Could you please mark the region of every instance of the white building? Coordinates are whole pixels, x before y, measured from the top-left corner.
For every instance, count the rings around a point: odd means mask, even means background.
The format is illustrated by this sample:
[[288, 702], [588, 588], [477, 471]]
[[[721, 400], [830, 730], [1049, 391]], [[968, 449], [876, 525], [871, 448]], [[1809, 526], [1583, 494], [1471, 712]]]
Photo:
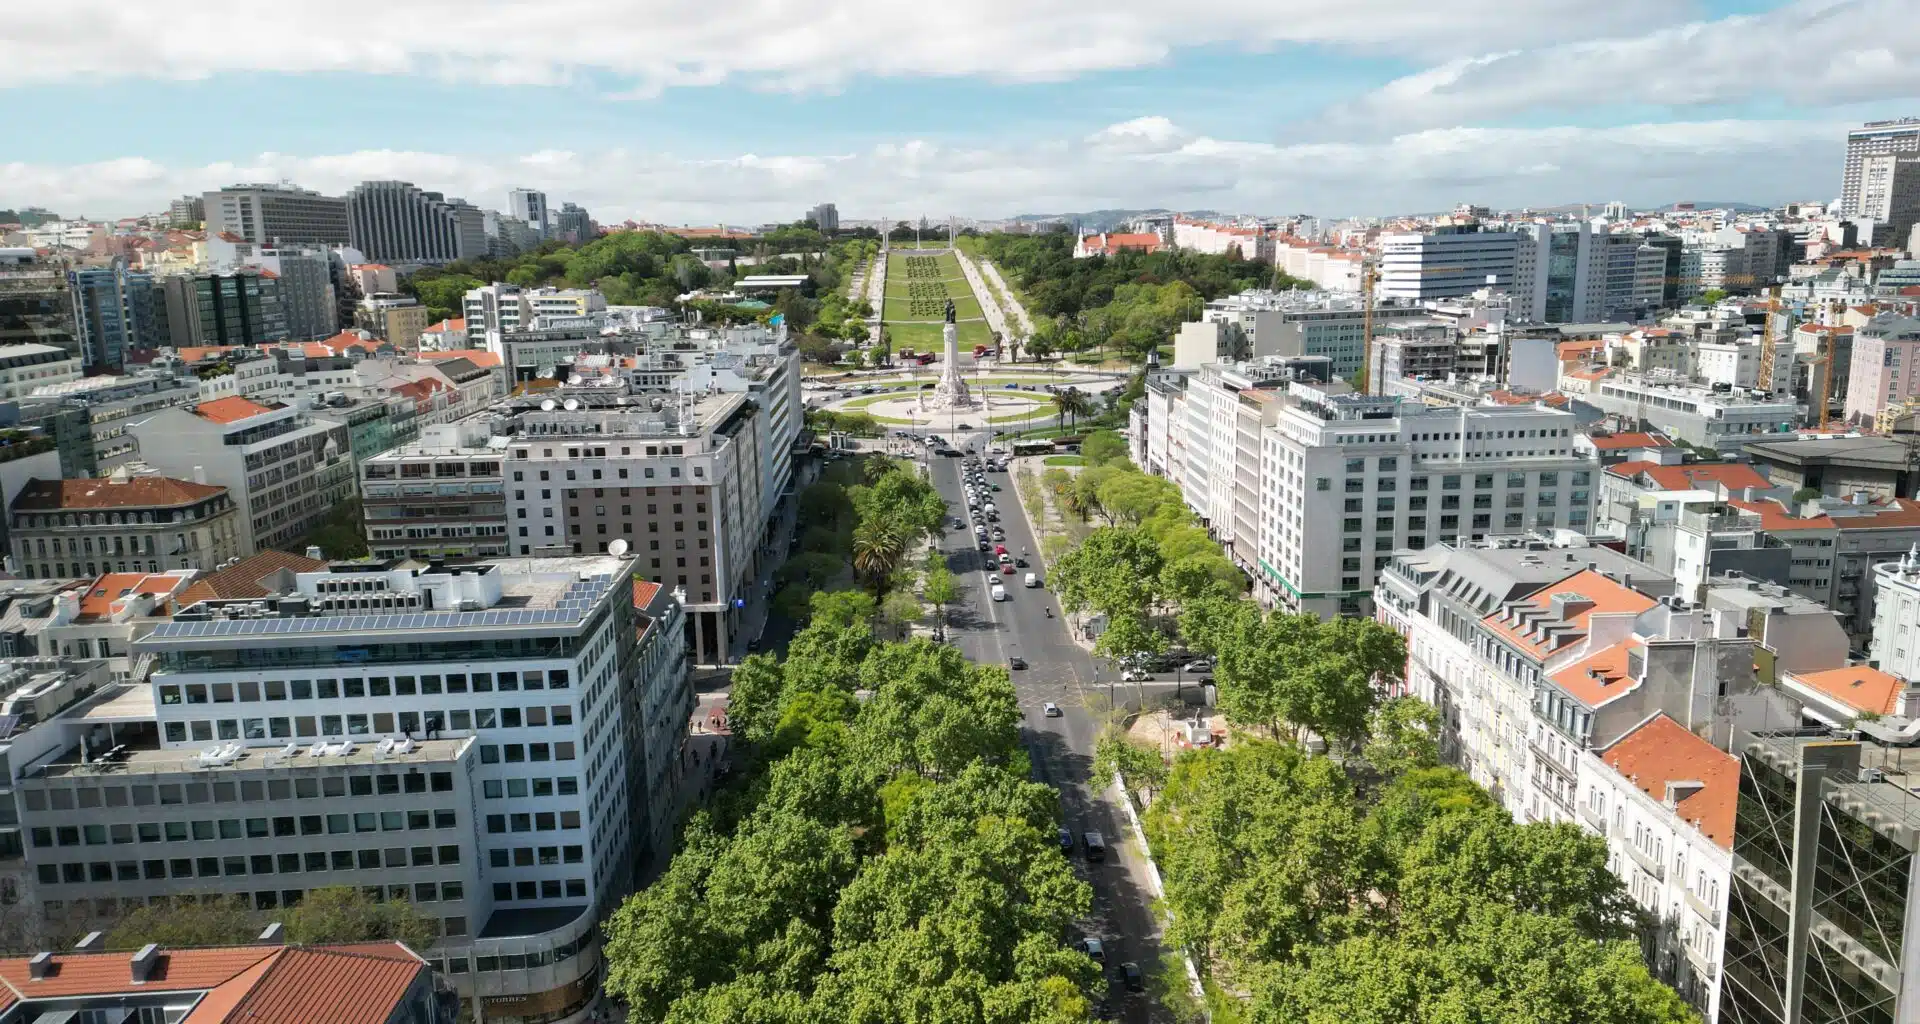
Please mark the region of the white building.
[[1441, 227], [1425, 234], [1389, 234], [1381, 236], [1377, 296], [1402, 300], [1415, 305], [1428, 300], [1468, 295], [1484, 287], [1510, 291], [1516, 287], [1517, 259], [1522, 237], [1512, 232], [1485, 232], [1474, 225]]
[[66, 348], [32, 343], [0, 346], [0, 401], [14, 401], [27, 397], [41, 387], [53, 387], [81, 378], [81, 360]]
[[[1191, 337], [1199, 339], [1198, 345], [1183, 345], [1181, 339], [1190, 339], [1186, 324], [1176, 340], [1174, 365], [1190, 370], [1208, 362], [1270, 357], [1325, 356], [1331, 360], [1333, 375], [1349, 380], [1360, 370], [1365, 349], [1365, 308], [1359, 292], [1253, 290], [1207, 302], [1202, 322], [1234, 325], [1247, 341], [1244, 353], [1208, 351], [1206, 331], [1196, 327]], [[1376, 304], [1373, 314], [1376, 335], [1388, 324], [1424, 319], [1429, 314], [1419, 306], [1385, 300]]]
[[1920, 553], [1911, 552], [1899, 560], [1877, 564], [1872, 567], [1875, 608], [1870, 654], [1873, 663], [1884, 671], [1905, 680], [1920, 682]]
[[584, 317], [605, 311], [607, 306], [604, 296], [595, 289], [521, 288], [511, 284], [494, 283], [466, 292], [463, 303], [469, 337], [485, 338], [485, 348], [500, 353], [499, 337], [504, 334], [534, 328], [536, 317]]
[[318, 527], [338, 505], [354, 496], [355, 481], [347, 426], [315, 421], [305, 412], [293, 407], [268, 407], [243, 397], [229, 396], [191, 406], [164, 408], [129, 426], [129, 431], [139, 440], [141, 459], [167, 476], [224, 486], [239, 509], [240, 548], [247, 553], [294, 544]]
[[509, 192], [510, 215], [532, 228], [539, 240], [550, 236], [551, 226], [547, 198], [544, 192], [528, 188], [515, 188]]

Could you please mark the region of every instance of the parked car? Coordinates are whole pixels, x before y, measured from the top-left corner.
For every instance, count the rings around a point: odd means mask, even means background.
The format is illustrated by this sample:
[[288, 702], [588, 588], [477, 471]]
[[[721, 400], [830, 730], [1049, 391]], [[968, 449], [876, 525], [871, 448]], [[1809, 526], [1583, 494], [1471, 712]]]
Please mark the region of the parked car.
[[1106, 852], [1106, 847], [1103, 836], [1097, 831], [1089, 831], [1083, 834], [1083, 843], [1087, 859], [1096, 863], [1104, 860]]
[[1126, 962], [1121, 965], [1122, 982], [1127, 990], [1133, 992], [1143, 992], [1145, 988], [1143, 972], [1136, 962]]
[[[1049, 718], [1062, 717], [1062, 710], [1055, 702], [1044, 702], [1043, 707], [1043, 716]], [[1071, 847], [1071, 835], [1066, 829], [1061, 829], [1064, 845]]]
[[1070, 829], [1064, 828], [1058, 829], [1058, 839], [1064, 853], [1071, 853], [1074, 845], [1073, 835]]
[[1151, 673], [1142, 670], [1134, 669], [1127, 669], [1122, 672], [1121, 679], [1122, 682], [1141, 682], [1152, 681], [1153, 678]]
[[1211, 662], [1204, 659], [1188, 662], [1182, 667], [1182, 671], [1188, 673], [1203, 673], [1210, 672], [1212, 668]]
[[1082, 943], [1083, 952], [1097, 963], [1105, 964], [1104, 948], [1100, 939], [1092, 937], [1086, 937]]
[[1024, 659], [1018, 656], [1010, 656], [1008, 660], [1008, 666], [1010, 670], [1024, 670], [1028, 667]]

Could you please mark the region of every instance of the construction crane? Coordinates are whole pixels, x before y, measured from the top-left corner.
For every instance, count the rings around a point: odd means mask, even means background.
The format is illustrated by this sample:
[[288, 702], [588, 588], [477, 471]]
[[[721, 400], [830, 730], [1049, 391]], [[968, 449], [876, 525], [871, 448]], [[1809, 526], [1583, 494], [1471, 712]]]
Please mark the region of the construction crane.
[[1374, 292], [1378, 274], [1372, 257], [1364, 257], [1362, 264], [1361, 288], [1363, 301], [1363, 346], [1360, 391], [1365, 394], [1380, 394], [1377, 370], [1373, 365], [1375, 360], [1373, 337]]
[[1768, 313], [1763, 332], [1763, 340], [1757, 379], [1758, 388], [1772, 394], [1776, 393], [1774, 374], [1776, 354], [1776, 330], [1781, 311], [1781, 288], [1776, 284], [1771, 292]]

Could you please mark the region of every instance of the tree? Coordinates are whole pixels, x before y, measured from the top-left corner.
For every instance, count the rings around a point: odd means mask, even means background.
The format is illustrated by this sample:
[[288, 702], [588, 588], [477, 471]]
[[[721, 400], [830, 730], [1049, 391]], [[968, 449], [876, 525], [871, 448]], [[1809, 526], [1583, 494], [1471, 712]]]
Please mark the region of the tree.
[[352, 886], [334, 886], [308, 890], [299, 903], [282, 914], [286, 937], [291, 942], [310, 944], [397, 941], [416, 949], [424, 949], [437, 939], [438, 933], [435, 922], [417, 913], [411, 903], [404, 899], [372, 900], [363, 888]]
[[151, 943], [169, 947], [229, 945], [249, 942], [265, 927], [245, 896], [207, 895], [178, 897], [136, 908], [119, 919], [107, 932], [104, 943], [109, 949], [132, 949]]
[[1110, 430], [1098, 430], [1089, 434], [1082, 442], [1081, 455], [1088, 466], [1099, 466], [1126, 461], [1130, 455], [1127, 441], [1118, 432]]
[[864, 576], [876, 599], [884, 596], [894, 571], [899, 566], [906, 551], [908, 540], [906, 531], [898, 522], [884, 519], [864, 519], [855, 529], [853, 547], [853, 565], [857, 572]]
[[1141, 615], [1123, 612], [1110, 615], [1107, 627], [1094, 643], [1093, 653], [1123, 665], [1138, 665], [1142, 659], [1163, 654], [1168, 648], [1167, 638], [1156, 630], [1149, 628]]
[[1413, 770], [1436, 767], [1439, 763], [1438, 742], [1439, 716], [1432, 706], [1412, 696], [1401, 696], [1382, 702], [1375, 708], [1368, 730], [1369, 737], [1363, 750], [1363, 756], [1369, 764], [1388, 777], [1396, 777]]
[[1152, 539], [1137, 529], [1107, 527], [1094, 530], [1077, 548], [1052, 564], [1051, 587], [1069, 612], [1090, 608], [1114, 618], [1126, 615], [1141, 616], [1154, 599], [1163, 558]]
[[1168, 776], [1168, 766], [1157, 750], [1132, 740], [1120, 728], [1107, 728], [1096, 739], [1093, 772], [1093, 779], [1103, 782], [1118, 773], [1129, 790], [1141, 792], [1151, 799], [1152, 793], [1164, 785]]
[[920, 601], [910, 590], [893, 590], [880, 604], [880, 618], [894, 627], [897, 638], [903, 637], [908, 626], [922, 617], [924, 610]]
[[955, 600], [957, 596], [955, 581], [952, 572], [941, 562], [928, 568], [923, 580], [922, 597], [934, 606], [936, 614], [936, 627], [943, 630], [945, 622], [945, 608]]
[[1355, 744], [1362, 738], [1377, 698], [1375, 679], [1394, 678], [1406, 662], [1404, 640], [1390, 629], [1369, 619], [1336, 619], [1322, 624], [1315, 616], [1274, 613], [1256, 627], [1220, 637], [1216, 670], [1221, 705], [1234, 722], [1265, 726], [1277, 738], [1285, 725], [1296, 733], [1308, 729], [1329, 741]]
[[1706, 305], [1715, 305], [1727, 298], [1728, 294], [1727, 290], [1719, 288], [1709, 288], [1701, 293], [1700, 298], [1701, 302]]

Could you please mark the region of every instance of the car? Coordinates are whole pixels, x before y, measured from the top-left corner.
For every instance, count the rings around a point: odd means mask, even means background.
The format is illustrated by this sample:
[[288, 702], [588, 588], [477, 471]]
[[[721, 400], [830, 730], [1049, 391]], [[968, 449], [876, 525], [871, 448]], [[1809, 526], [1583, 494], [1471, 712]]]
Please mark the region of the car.
[[1097, 831], [1088, 831], [1083, 834], [1083, 841], [1086, 857], [1089, 861], [1097, 862], [1105, 860], [1106, 847], [1103, 836]]
[[1097, 963], [1105, 964], [1105, 957], [1103, 944], [1098, 938], [1088, 937], [1082, 940], [1082, 951]]
[[968, 423], [959, 423], [956, 429], [963, 430], [968, 430], [972, 429], [972, 425]]
[[990, 486], [991, 492], [1000, 492], [1002, 489], [1000, 485], [995, 484]]
[[1015, 574], [1016, 570], [1012, 564], [1008, 563], [1003, 563], [1001, 567], [1002, 574], [1010, 576]]
[[957, 530], [963, 529], [968, 525], [965, 521], [959, 518], [955, 518], [951, 520], [951, 528]]
[[[1049, 718], [1062, 717], [1062, 711], [1056, 703], [1050, 701], [1043, 704], [1043, 716]], [[1061, 829], [1064, 845], [1071, 847], [1071, 836], [1067, 830]]]
[[989, 542], [983, 539], [978, 542], [978, 547], [981, 552], [986, 553], [990, 552], [991, 546]]
[[993, 514], [997, 513], [997, 508], [991, 501], [984, 505], [984, 511], [989, 514]]
[[995, 554], [1003, 556], [1008, 553], [1004, 545], [996, 545], [994, 550]]
[[1014, 563], [1017, 568], [1027, 569], [1029, 565], [1027, 559], [1021, 557], [1017, 557]]
[[1037, 588], [1041, 586], [1040, 578], [1037, 573], [1031, 572], [1027, 572], [1024, 577], [1024, 585], [1028, 588]]
[[1024, 659], [1018, 656], [1010, 656], [1008, 660], [1008, 666], [1010, 670], [1024, 670], [1028, 667]]
[[1211, 662], [1204, 659], [1190, 662], [1181, 667], [1181, 671], [1188, 673], [1203, 673], [1210, 672], [1212, 668]]
[[1152, 681], [1153, 678], [1151, 673], [1137, 669], [1127, 669], [1122, 672], [1121, 677], [1121, 682], [1141, 682]]
[[989, 595], [991, 600], [995, 602], [1003, 602], [1008, 600], [1007, 590], [996, 581], [989, 589]]
[[[1074, 845], [1073, 835], [1070, 829], [1064, 828], [1058, 829], [1058, 839], [1064, 853], [1071, 853]], [[1051, 703], [1047, 707], [1052, 708]]]
[[1122, 983], [1129, 992], [1143, 992], [1145, 988], [1143, 972], [1136, 962], [1125, 962], [1121, 966]]
[[1011, 556], [1003, 545], [997, 545], [995, 553], [1000, 564], [1007, 565], [1011, 564]]

